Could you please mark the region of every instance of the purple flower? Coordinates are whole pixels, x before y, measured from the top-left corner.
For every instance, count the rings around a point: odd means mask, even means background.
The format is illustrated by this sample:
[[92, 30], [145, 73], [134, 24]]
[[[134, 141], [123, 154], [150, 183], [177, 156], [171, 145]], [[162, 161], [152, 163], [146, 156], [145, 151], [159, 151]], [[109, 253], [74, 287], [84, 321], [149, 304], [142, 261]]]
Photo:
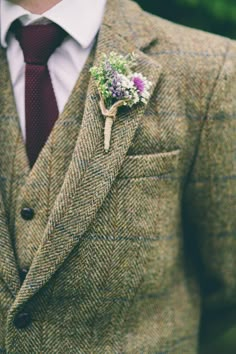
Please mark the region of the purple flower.
[[115, 72], [115, 71], [108, 60], [105, 62], [104, 68], [106, 75], [107, 78], [109, 78], [113, 76]]
[[145, 83], [143, 79], [141, 78], [143, 77], [137, 76], [133, 76], [132, 80], [134, 85], [135, 86], [137, 90], [140, 95], [144, 92], [145, 88]]
[[105, 62], [104, 69], [105, 73], [108, 84], [109, 90], [111, 94], [113, 99], [118, 100], [123, 99], [125, 96], [125, 91], [122, 86], [122, 81], [117, 70], [114, 69], [108, 60]]
[[109, 89], [112, 95], [112, 97], [118, 100], [121, 99], [125, 97], [125, 93], [123, 87], [122, 88], [122, 83], [121, 79], [116, 71], [115, 70], [111, 76], [110, 84], [110, 88]]

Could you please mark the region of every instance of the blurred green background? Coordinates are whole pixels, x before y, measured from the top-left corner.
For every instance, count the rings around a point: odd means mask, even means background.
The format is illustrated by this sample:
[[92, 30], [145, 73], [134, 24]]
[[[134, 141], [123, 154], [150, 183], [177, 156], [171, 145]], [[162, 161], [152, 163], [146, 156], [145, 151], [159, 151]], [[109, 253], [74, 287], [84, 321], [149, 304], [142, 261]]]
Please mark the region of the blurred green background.
[[[178, 23], [188, 26], [201, 29], [210, 32], [236, 39], [236, 0], [158, 0], [136, 0], [141, 6], [145, 10], [172, 21]], [[201, 354], [236, 354], [236, 327], [230, 330], [223, 335], [213, 334], [214, 340], [206, 345], [201, 350]], [[211, 328], [209, 328], [207, 332], [211, 332]], [[222, 322], [227, 320], [222, 318]]]
[[136, 0], [145, 10], [178, 23], [184, 24], [188, 26], [202, 29], [206, 31], [219, 34], [236, 39], [236, 0], [161, 0]]

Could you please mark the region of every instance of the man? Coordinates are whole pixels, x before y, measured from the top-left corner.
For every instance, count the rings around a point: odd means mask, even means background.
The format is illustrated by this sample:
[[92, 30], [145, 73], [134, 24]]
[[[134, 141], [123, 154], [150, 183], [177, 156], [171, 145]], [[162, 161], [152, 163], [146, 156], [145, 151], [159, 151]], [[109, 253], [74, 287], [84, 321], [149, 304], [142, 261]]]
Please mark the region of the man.
[[[74, 0], [52, 1], [20, 0], [16, 1], [0, 0], [1, 7], [0, 92], [0, 159], [1, 181], [0, 226], [0, 345], [4, 353], [196, 353], [199, 349], [199, 332], [207, 330], [209, 322], [229, 327], [234, 323], [236, 291], [235, 237], [236, 223], [236, 158], [236, 43], [231, 40], [174, 24], [144, 12], [134, 3], [128, 0], [86, 1]], [[104, 154], [103, 143], [104, 120], [99, 107], [99, 94], [88, 69], [100, 63], [103, 53], [108, 54], [113, 51], [122, 56], [134, 52], [137, 59], [135, 71], [143, 73], [152, 83], [149, 102], [120, 110], [113, 125], [110, 150]], [[44, 63], [38, 62], [39, 56], [48, 51], [43, 46], [55, 33], [58, 45]]]

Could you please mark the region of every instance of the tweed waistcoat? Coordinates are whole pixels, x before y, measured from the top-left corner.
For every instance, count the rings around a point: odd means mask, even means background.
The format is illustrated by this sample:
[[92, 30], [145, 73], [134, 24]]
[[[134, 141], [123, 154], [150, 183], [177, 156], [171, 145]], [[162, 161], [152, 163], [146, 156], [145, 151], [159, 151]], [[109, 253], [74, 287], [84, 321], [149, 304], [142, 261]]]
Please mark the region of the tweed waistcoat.
[[[14, 249], [19, 269], [24, 268], [29, 268], [41, 241], [42, 236], [48, 220], [49, 214], [61, 187], [68, 168], [79, 131], [83, 114], [84, 105], [79, 103], [78, 96], [83, 103], [85, 100], [89, 78], [89, 69], [92, 65], [94, 57], [94, 47], [90, 54], [63, 112], [59, 117], [47, 142], [41, 152], [34, 167], [30, 170], [25, 147], [20, 128], [11, 87], [10, 79], [8, 70], [2, 70], [0, 73], [0, 81], [5, 84], [1, 86], [2, 90], [2, 102], [0, 116], [0, 141], [5, 143], [0, 146], [1, 189], [3, 196], [3, 201], [5, 210], [11, 239]], [[21, 216], [21, 210], [25, 207], [29, 207], [37, 210], [34, 221], [27, 224]], [[1, 67], [7, 67], [5, 53], [1, 52]], [[68, 143], [65, 147], [61, 145], [61, 139], [66, 139]], [[36, 230], [32, 236], [32, 229]]]
[[[0, 219], [0, 348], [2, 353], [17, 354], [113, 353], [190, 354], [201, 353], [201, 338], [211, 338], [208, 329], [219, 323], [225, 327], [235, 324], [236, 302], [236, 243], [235, 238], [236, 152], [236, 43], [229, 39], [180, 26], [143, 12], [136, 4], [128, 0], [108, 0], [94, 55], [94, 61], [90, 58], [66, 107], [33, 169], [29, 170], [15, 109], [4, 50], [0, 48], [0, 126], [1, 148], [0, 165], [1, 170]], [[112, 128], [111, 147], [106, 155], [103, 146], [104, 122], [99, 105], [99, 95], [94, 81], [89, 75], [89, 63], [98, 64], [104, 54], [112, 51], [124, 55], [135, 51], [137, 61], [135, 70], [142, 73], [152, 84], [148, 104], [120, 109]], [[20, 218], [21, 207], [33, 207], [36, 216], [29, 222]], [[18, 269], [27, 266], [29, 270], [24, 281], [20, 282]], [[21, 318], [29, 318], [21, 329]]]

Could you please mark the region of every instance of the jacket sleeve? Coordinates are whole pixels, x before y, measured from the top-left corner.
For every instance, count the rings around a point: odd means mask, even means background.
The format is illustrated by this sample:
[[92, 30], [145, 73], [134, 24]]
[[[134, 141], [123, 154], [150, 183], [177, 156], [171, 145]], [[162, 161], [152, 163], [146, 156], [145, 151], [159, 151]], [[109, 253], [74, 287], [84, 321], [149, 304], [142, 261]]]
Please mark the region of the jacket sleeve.
[[236, 326], [236, 42], [230, 40], [223, 65], [220, 71], [209, 103], [208, 112], [203, 124], [197, 154], [190, 175], [185, 186], [183, 201], [183, 220], [186, 244], [191, 251], [188, 255], [194, 260], [199, 278], [202, 296], [202, 318], [200, 331], [202, 342], [214, 340], [216, 335], [222, 334], [232, 326]]

